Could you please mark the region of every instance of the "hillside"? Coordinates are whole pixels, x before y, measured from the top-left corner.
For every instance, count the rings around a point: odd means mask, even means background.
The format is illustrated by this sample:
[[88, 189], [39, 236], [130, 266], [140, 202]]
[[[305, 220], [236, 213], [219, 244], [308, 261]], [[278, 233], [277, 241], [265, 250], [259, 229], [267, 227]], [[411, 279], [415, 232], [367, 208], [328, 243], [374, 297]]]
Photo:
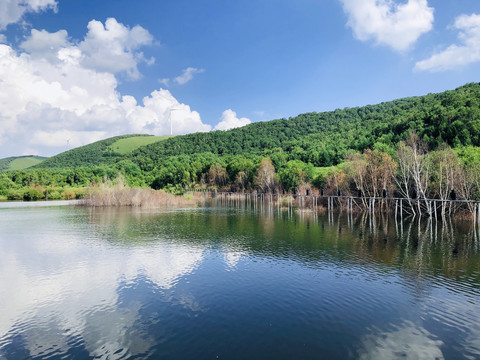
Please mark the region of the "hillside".
[[341, 162], [348, 151], [376, 147], [385, 151], [391, 150], [408, 132], [414, 130], [434, 149], [444, 142], [452, 146], [467, 145], [480, 146], [480, 83], [471, 83], [450, 91], [422, 96], [400, 99], [379, 104], [320, 113], [306, 113], [293, 118], [256, 123], [228, 131], [218, 131], [185, 135], [139, 148], [127, 157], [140, 164], [153, 164], [166, 157], [185, 154], [210, 153], [221, 155], [230, 154], [260, 154], [276, 149], [288, 152], [290, 157], [311, 163], [316, 166], [330, 166]]
[[22, 170], [38, 164], [42, 162], [48, 158], [39, 156], [32, 155], [26, 156], [11, 157], [0, 159], [0, 171], [15, 170]]
[[59, 168], [72, 167], [87, 166], [103, 164], [110, 164], [115, 162], [119, 159], [141, 146], [165, 140], [170, 136], [157, 136], [133, 134], [130, 135], [116, 136], [99, 141], [64, 152], [50, 158], [35, 168]]
[[43, 168], [59, 168], [85, 166], [104, 164], [113, 164], [124, 159], [129, 159], [147, 171], [169, 162], [168, 158], [185, 155], [181, 162], [188, 162], [188, 156], [195, 154], [269, 156], [274, 152], [282, 152], [288, 154], [288, 160], [298, 160], [318, 166], [331, 166], [342, 162], [346, 153], [350, 151], [362, 151], [367, 148], [374, 148], [391, 153], [398, 141], [404, 139], [407, 133], [414, 130], [426, 141], [431, 149], [436, 149], [440, 144], [445, 143], [453, 147], [464, 145], [480, 146], [480, 83], [471, 83], [450, 91], [422, 96], [405, 98], [378, 104], [319, 113], [305, 113], [289, 119], [282, 119], [256, 123], [228, 131], [214, 131], [207, 133], [197, 133], [173, 137], [160, 137], [136, 135], [117, 136], [65, 152], [50, 158], [37, 166]]

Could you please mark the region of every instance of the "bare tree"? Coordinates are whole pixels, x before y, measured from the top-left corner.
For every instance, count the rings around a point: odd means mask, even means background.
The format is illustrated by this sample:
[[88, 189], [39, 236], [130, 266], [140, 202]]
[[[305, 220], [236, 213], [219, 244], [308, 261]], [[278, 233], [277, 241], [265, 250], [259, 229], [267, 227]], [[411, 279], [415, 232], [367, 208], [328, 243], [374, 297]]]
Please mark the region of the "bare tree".
[[[430, 154], [430, 158], [432, 167], [432, 184], [435, 190], [435, 196], [442, 200], [446, 200], [449, 199], [450, 194], [453, 189], [458, 189], [458, 186], [463, 182], [462, 190], [461, 192], [463, 197], [468, 199], [465, 174], [458, 157], [450, 147], [444, 146], [437, 151]], [[449, 202], [443, 201], [441, 205], [441, 213], [444, 218], [448, 203]], [[452, 208], [450, 205], [450, 211]]]
[[[361, 192], [361, 194], [367, 194], [366, 187], [367, 170], [368, 164], [363, 155], [358, 153], [349, 154], [346, 159], [346, 166], [345, 168], [349, 177], [351, 178], [355, 185], [357, 190]], [[362, 204], [365, 208], [368, 206], [365, 198], [363, 196], [361, 199]]]
[[[431, 214], [432, 212], [431, 204], [426, 200], [429, 185], [431, 166], [430, 160], [427, 155], [427, 144], [420, 139], [416, 133], [411, 133], [408, 137], [406, 142], [400, 142], [397, 150], [398, 168], [397, 179], [396, 179], [398, 188], [403, 197], [407, 197], [411, 212], [415, 215], [414, 205], [410, 199], [410, 190], [414, 190], [417, 199], [424, 199], [428, 213]], [[421, 203], [417, 200], [416, 204], [418, 214], [421, 215]]]
[[[367, 149], [362, 155], [358, 154], [354, 154], [349, 156], [346, 169], [358, 189], [366, 196], [374, 198], [382, 196], [384, 188], [388, 192], [393, 192], [394, 188], [394, 177], [397, 167], [397, 165], [391, 156], [380, 151]], [[362, 204], [367, 207], [366, 199], [362, 198]]]
[[264, 158], [261, 162], [256, 172], [256, 175], [254, 179], [254, 185], [259, 191], [264, 193], [272, 191], [276, 188], [278, 183], [274, 167], [270, 158]]
[[220, 164], [216, 164], [211, 166], [209, 170], [208, 175], [209, 184], [212, 186], [219, 186], [221, 187], [226, 185], [228, 181], [228, 175], [225, 168], [223, 168]]
[[[474, 199], [476, 194], [478, 194], [480, 181], [480, 169], [476, 166], [467, 166], [463, 165], [458, 170], [455, 176], [455, 187], [458, 191], [461, 198], [468, 199]], [[472, 203], [467, 203], [470, 212], [474, 212], [476, 206]]]
[[234, 183], [235, 189], [236, 191], [243, 192], [245, 189], [248, 179], [246, 173], [243, 171], [241, 171], [237, 173]]

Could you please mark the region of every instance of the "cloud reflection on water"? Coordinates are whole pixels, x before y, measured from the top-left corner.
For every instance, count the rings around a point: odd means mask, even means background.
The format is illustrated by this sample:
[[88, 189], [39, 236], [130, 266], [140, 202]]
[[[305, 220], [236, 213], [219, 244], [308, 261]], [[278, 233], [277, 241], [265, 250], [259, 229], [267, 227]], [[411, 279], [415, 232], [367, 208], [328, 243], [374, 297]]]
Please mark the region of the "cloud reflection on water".
[[381, 360], [396, 359], [400, 358], [405, 359], [445, 359], [441, 349], [444, 343], [440, 340], [436, 340], [432, 334], [422, 327], [406, 320], [403, 324], [392, 326], [394, 328], [389, 331], [382, 331], [378, 329], [372, 329], [372, 333], [364, 337], [362, 348], [359, 352], [359, 359], [377, 359]]
[[[72, 339], [81, 343], [90, 355], [100, 358], [117, 357], [119, 349], [124, 349], [131, 355], [144, 353], [149, 349], [147, 333], [135, 333], [142, 330], [135, 328], [142, 305], [129, 303], [123, 306], [122, 292], [137, 284], [139, 277], [151, 283], [155, 288], [165, 291], [175, 286], [179, 279], [195, 270], [203, 260], [203, 248], [165, 242], [159, 242], [152, 246], [132, 246], [124, 247], [99, 241], [94, 244], [79, 233], [52, 232], [47, 238], [42, 233], [45, 228], [62, 228], [61, 224], [48, 223], [39, 228], [27, 225], [15, 237], [0, 233], [0, 287], [6, 296], [0, 297], [0, 348], [8, 343], [12, 334], [21, 334], [23, 341], [31, 356], [66, 353], [71, 345]], [[192, 310], [199, 307], [191, 296], [183, 294], [177, 301]]]

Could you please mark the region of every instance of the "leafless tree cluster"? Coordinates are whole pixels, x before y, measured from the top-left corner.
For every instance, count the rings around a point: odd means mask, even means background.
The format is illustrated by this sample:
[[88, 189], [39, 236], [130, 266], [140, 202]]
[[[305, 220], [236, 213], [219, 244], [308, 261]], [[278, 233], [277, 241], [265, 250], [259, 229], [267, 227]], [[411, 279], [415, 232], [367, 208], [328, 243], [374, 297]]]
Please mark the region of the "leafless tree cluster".
[[[419, 138], [416, 134], [412, 132], [405, 141], [399, 143], [394, 158], [388, 154], [375, 150], [368, 149], [362, 153], [354, 153], [347, 156], [343, 169], [335, 169], [325, 180], [325, 193], [335, 195], [342, 194], [360, 197], [357, 203], [365, 208], [374, 205], [375, 198], [392, 197], [398, 197], [406, 199], [402, 203], [405, 209], [413, 215], [426, 214], [430, 215], [439, 214], [443, 216], [455, 212], [460, 208], [473, 212], [475, 208], [475, 203], [466, 203], [461, 206], [457, 203], [445, 201], [457, 198], [467, 200], [475, 199], [480, 193], [480, 166], [466, 166], [458, 155], [449, 146], [442, 146], [438, 150], [429, 152], [426, 143]], [[430, 201], [434, 199], [443, 201]]]
[[269, 158], [264, 158], [261, 162], [257, 170], [256, 174], [254, 178], [254, 185], [261, 193], [273, 192], [277, 189], [278, 185], [278, 179], [276, 175], [275, 169], [272, 162]]

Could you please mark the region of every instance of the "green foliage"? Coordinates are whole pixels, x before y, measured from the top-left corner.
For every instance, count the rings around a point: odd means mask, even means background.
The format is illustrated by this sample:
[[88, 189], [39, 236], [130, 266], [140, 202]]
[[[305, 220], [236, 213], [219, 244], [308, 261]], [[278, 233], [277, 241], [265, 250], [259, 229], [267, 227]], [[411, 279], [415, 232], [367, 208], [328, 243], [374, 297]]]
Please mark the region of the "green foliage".
[[7, 195], [7, 199], [15, 201], [16, 200], [23, 200], [23, 195], [24, 191], [20, 189], [12, 189], [8, 191]]
[[44, 193], [37, 188], [29, 187], [23, 191], [23, 200], [28, 201], [34, 201], [42, 199], [46, 198], [45, 197]]
[[318, 167], [313, 169], [313, 176], [312, 183], [315, 187], [319, 189], [323, 189], [325, 186], [328, 178], [332, 176], [335, 173], [343, 169], [343, 164], [339, 166], [322, 167]]
[[468, 167], [472, 167], [480, 169], [480, 147], [467, 146], [465, 147], [460, 147], [456, 149], [455, 150], [455, 151], [460, 158], [464, 164], [464, 165]]
[[10, 177], [5, 174], [1, 173], [0, 174], [0, 195], [4, 195], [4, 196], [8, 194], [10, 190], [13, 190], [17, 188], [16, 184], [12, 181]]
[[299, 185], [304, 184], [311, 181], [313, 177], [314, 172], [314, 168], [311, 164], [307, 164], [299, 160], [290, 160], [284, 167], [280, 169], [279, 174], [280, 180], [283, 185], [284, 189], [289, 190], [293, 190], [297, 189]]

